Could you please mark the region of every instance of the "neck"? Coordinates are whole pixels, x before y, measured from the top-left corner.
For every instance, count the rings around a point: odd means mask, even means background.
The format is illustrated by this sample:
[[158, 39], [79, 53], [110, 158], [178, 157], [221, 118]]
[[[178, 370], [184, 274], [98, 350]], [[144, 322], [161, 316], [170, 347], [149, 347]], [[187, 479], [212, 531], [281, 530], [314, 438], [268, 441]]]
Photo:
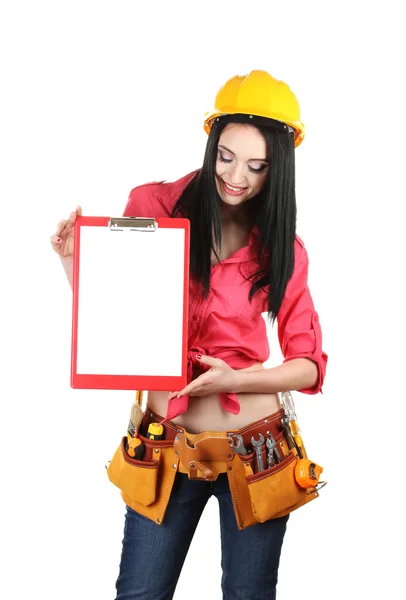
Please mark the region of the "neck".
[[246, 207], [242, 206], [230, 206], [222, 202], [221, 205], [221, 221], [223, 226], [235, 224], [245, 227], [252, 225], [250, 219], [246, 210]]

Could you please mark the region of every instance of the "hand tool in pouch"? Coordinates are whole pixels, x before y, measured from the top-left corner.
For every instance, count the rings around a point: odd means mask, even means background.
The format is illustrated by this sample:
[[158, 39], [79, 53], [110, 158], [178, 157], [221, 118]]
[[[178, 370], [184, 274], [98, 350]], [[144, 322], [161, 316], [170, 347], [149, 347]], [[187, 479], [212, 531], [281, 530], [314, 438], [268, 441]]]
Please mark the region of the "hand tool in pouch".
[[132, 438], [138, 436], [138, 430], [144, 416], [144, 413], [142, 409], [143, 391], [137, 389], [135, 400], [132, 406], [130, 418], [128, 426], [128, 432]]
[[228, 433], [227, 435], [229, 439], [230, 447], [232, 451], [243, 456], [247, 456], [248, 452], [244, 445], [243, 441], [243, 437], [239, 434]]
[[138, 437], [138, 431], [144, 415], [142, 408], [143, 391], [137, 389], [136, 393], [136, 397], [131, 409], [131, 414], [127, 429], [127, 441], [126, 450], [129, 456], [138, 460], [141, 460], [145, 449], [144, 445]]
[[328, 482], [319, 482], [320, 475], [323, 471], [323, 467], [308, 459], [306, 453], [302, 440], [300, 429], [297, 422], [297, 418], [293, 398], [291, 392], [283, 392], [280, 394], [286, 418], [282, 419], [282, 423], [289, 441], [293, 442], [298, 454], [299, 459], [295, 467], [295, 477], [297, 484], [304, 488], [311, 488], [320, 489]]
[[315, 463], [308, 459], [302, 459], [297, 462], [295, 469], [295, 478], [297, 482], [301, 487], [306, 488], [311, 488], [316, 487], [319, 482], [320, 475], [323, 471], [323, 468]]
[[[282, 459], [275, 440], [271, 433], [267, 432], [268, 437], [265, 442], [268, 450], [267, 459], [267, 464], [269, 468], [282, 461]], [[276, 456], [276, 461], [274, 460]]]
[[289, 449], [296, 449], [297, 454], [301, 459], [303, 458], [303, 454], [301, 449], [297, 444], [293, 436], [289, 425], [289, 421], [287, 417], [281, 419]]
[[160, 440], [164, 439], [164, 429], [162, 425], [158, 423], [150, 423], [148, 427], [148, 430], [146, 436], [149, 439], [156, 440]]
[[256, 453], [257, 463], [257, 472], [263, 471], [264, 469], [264, 465], [262, 455], [262, 447], [265, 441], [265, 440], [264, 436], [260, 433], [259, 434], [259, 439], [257, 440], [256, 441], [254, 436], [251, 437], [251, 443]]
[[280, 393], [281, 400], [288, 422], [289, 427], [293, 440], [295, 446], [297, 451], [300, 458], [303, 458], [304, 451], [303, 450], [303, 445], [301, 437], [301, 433], [298, 425], [294, 402], [291, 392], [287, 391]]

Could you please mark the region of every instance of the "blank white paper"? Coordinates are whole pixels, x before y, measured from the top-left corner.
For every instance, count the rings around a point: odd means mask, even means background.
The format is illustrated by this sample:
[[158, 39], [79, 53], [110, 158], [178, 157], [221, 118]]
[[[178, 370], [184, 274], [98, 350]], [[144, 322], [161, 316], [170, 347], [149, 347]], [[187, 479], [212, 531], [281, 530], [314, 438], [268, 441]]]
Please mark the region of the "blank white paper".
[[172, 376], [181, 376], [184, 281], [184, 257], [185, 229], [166, 229], [158, 227], [156, 231], [143, 232], [133, 231], [111, 231], [108, 227], [92, 226], [82, 226], [80, 232], [80, 256], [78, 306], [77, 374]]

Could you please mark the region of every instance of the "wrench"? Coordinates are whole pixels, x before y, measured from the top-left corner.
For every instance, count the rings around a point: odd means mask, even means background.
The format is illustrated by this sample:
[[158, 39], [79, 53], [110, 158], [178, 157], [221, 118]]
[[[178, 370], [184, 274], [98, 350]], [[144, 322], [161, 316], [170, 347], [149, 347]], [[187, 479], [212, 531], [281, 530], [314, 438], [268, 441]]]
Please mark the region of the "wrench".
[[264, 470], [264, 466], [262, 456], [262, 451], [261, 449], [263, 445], [265, 440], [263, 435], [260, 432], [259, 437], [259, 441], [255, 440], [254, 435], [251, 439], [251, 443], [255, 450], [257, 458], [258, 472]]
[[[243, 439], [241, 435], [239, 434], [228, 434], [229, 439], [234, 443], [230, 443], [230, 447], [234, 452], [243, 456], [247, 455], [249, 453], [248, 452], [244, 446]], [[234, 440], [235, 437], [235, 442]]]
[[268, 438], [266, 441], [266, 446], [268, 449], [268, 453], [267, 460], [268, 468], [275, 465], [276, 464], [274, 456], [274, 453], [278, 462], [279, 463], [282, 461], [281, 456], [277, 448], [277, 445], [275, 440], [271, 433], [267, 432]]

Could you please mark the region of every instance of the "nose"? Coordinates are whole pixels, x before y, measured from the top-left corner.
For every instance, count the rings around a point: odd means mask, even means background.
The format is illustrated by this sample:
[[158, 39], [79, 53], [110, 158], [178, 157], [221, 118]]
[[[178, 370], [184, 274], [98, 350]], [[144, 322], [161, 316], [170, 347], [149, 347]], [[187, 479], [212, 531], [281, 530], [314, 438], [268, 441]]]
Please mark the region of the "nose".
[[227, 183], [231, 184], [229, 185], [234, 185], [237, 187], [243, 187], [244, 175], [243, 170], [244, 172], [244, 165], [242, 164], [236, 164], [235, 166], [233, 165], [232, 169], [230, 171], [230, 177], [233, 179]]

